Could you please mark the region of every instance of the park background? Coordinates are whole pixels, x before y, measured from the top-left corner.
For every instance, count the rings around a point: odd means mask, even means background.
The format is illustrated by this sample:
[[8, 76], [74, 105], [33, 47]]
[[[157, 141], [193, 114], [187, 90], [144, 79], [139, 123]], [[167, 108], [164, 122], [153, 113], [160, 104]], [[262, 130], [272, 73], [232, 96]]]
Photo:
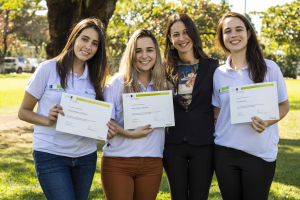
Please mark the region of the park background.
[[[227, 58], [223, 51], [214, 45], [217, 21], [227, 12], [236, 11], [246, 15], [256, 29], [265, 58], [275, 61], [279, 66], [285, 78], [290, 102], [290, 113], [279, 123], [280, 133], [279, 151], [276, 171], [270, 193], [269, 199], [300, 199], [300, 80], [296, 80], [300, 73], [300, 0], [282, 0], [279, 5], [273, 5], [262, 10], [249, 8], [255, 6], [261, 8], [265, 7], [264, 3], [255, 0], [247, 2], [249, 9], [244, 9], [242, 2], [247, 1], [205, 0], [196, 1], [190, 0], [183, 1], [159, 0], [154, 1], [140, 0], [35, 0], [0, 0], [0, 72], [4, 73], [3, 68], [4, 57], [15, 57], [36, 58], [41, 62], [57, 55], [62, 49], [65, 44], [67, 36], [73, 24], [84, 18], [94, 16], [102, 20], [107, 28], [106, 42], [111, 75], [118, 71], [119, 63], [127, 42], [133, 32], [139, 28], [146, 28], [152, 31], [156, 35], [162, 52], [164, 51], [165, 34], [164, 30], [169, 16], [178, 12], [184, 12], [194, 19], [200, 34], [205, 52], [218, 59], [222, 63]], [[35, 174], [32, 156], [32, 135], [33, 125], [20, 121], [17, 117], [17, 112], [23, 98], [25, 85], [32, 74], [17, 74], [0, 74], [0, 199], [45, 199]], [[89, 199], [104, 199], [100, 178], [100, 161], [103, 143], [98, 141], [98, 163]], [[157, 199], [170, 199], [167, 181], [164, 175]], [[209, 199], [222, 199], [218, 187], [216, 177], [214, 176], [210, 192]], [[233, 7], [230, 2], [234, 2]]]

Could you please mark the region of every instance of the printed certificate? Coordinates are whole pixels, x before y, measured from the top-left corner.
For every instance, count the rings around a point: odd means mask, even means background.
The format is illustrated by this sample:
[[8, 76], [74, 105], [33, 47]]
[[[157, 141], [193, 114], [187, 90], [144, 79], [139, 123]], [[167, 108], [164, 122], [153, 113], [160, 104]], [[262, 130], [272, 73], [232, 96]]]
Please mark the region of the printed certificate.
[[144, 92], [142, 93], [131, 93], [123, 94], [123, 103], [124, 125], [124, 129], [134, 129], [138, 127], [143, 126], [150, 124], [152, 128], [157, 127], [164, 127], [175, 126], [174, 117], [173, 99], [172, 94], [172, 89], [167, 91]]
[[62, 93], [61, 104], [60, 104], [63, 108], [63, 112], [65, 113], [65, 117], [59, 114], [56, 126], [56, 130], [59, 131], [68, 133], [102, 140], [106, 140], [108, 129], [106, 123], [110, 120], [111, 116], [112, 108], [112, 104], [96, 100], [78, 96], [71, 94], [66, 93]]
[[240, 86], [240, 87], [229, 87], [230, 102], [231, 124], [250, 122], [252, 122], [251, 117], [256, 116], [264, 120], [278, 120], [279, 118], [278, 96], [277, 93], [277, 86], [276, 82], [268, 82], [262, 83]]

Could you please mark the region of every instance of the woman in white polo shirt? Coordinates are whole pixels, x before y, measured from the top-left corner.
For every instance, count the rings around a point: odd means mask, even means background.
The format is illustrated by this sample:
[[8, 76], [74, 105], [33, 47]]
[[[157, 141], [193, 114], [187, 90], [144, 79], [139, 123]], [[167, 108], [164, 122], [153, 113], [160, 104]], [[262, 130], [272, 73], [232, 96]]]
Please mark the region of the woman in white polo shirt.
[[279, 140], [279, 136], [277, 120], [269, 120], [265, 121], [253, 115], [251, 123], [231, 124], [230, 115], [229, 94], [228, 89], [229, 87], [245, 85], [256, 83], [276, 81], [277, 85], [279, 113], [281, 119], [288, 113], [289, 109], [288, 97], [284, 80], [281, 72], [277, 64], [272, 61], [264, 59], [254, 30], [250, 23], [244, 16], [237, 13], [230, 12], [224, 15], [219, 22], [217, 29], [217, 41], [226, 53], [230, 54], [225, 64], [216, 69], [214, 76], [214, 90], [212, 103], [215, 107], [215, 114], [216, 124], [214, 136], [215, 136], [215, 169], [221, 193], [224, 200], [267, 200], [271, 184], [274, 176], [276, 164], [276, 158], [278, 150], [277, 145]]
[[149, 30], [141, 29], [134, 32], [128, 43], [120, 64], [122, 72], [111, 79], [104, 89], [104, 100], [113, 104], [113, 109], [111, 118], [117, 123], [117, 135], [113, 138], [107, 141], [103, 149], [103, 155], [101, 165], [101, 176], [102, 184], [106, 200], [155, 200], [158, 192], [161, 181], [163, 168], [162, 161], [164, 142], [165, 137], [163, 128], [148, 129], [152, 126], [148, 125], [131, 130], [124, 130], [124, 119], [122, 101], [122, 93], [129, 93], [159, 91], [165, 89], [165, 81], [161, 58], [158, 43], [153, 34]]
[[[64, 92], [89, 98], [94, 98], [98, 100], [103, 100], [102, 88], [107, 74], [107, 63], [105, 47], [105, 31], [103, 25], [100, 20], [94, 19], [85, 19], [80, 22], [74, 27], [62, 52], [54, 59], [43, 62], [37, 69], [30, 79], [25, 89], [25, 93], [23, 101], [18, 114], [20, 119], [35, 125], [33, 135], [33, 155], [37, 177], [47, 199], [64, 200], [87, 200], [96, 167], [97, 155], [97, 147], [96, 140], [84, 137], [61, 132], [55, 130], [56, 122], [59, 113], [64, 115], [63, 109], [60, 105], [61, 95]], [[114, 134], [113, 127], [110, 125], [108, 137]], [[36, 114], [33, 110], [38, 101], [38, 106]]]

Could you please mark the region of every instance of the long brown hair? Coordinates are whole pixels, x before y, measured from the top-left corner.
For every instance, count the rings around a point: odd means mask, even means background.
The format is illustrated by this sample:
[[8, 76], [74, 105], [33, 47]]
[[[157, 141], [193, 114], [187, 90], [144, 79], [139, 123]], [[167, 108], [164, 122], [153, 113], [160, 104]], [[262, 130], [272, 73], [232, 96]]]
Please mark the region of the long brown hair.
[[58, 56], [54, 58], [57, 62], [56, 66], [56, 70], [61, 80], [61, 86], [66, 89], [67, 85], [67, 82], [70, 71], [73, 71], [74, 47], [75, 41], [84, 29], [92, 27], [98, 32], [99, 36], [99, 43], [97, 51], [93, 57], [86, 61], [88, 66], [89, 74], [89, 79], [94, 88], [96, 95], [96, 100], [104, 100], [103, 95], [102, 89], [104, 85], [106, 77], [108, 73], [108, 69], [106, 53], [105, 46], [105, 29], [103, 23], [99, 19], [93, 18], [88, 18], [81, 21], [77, 24], [73, 28], [66, 44], [63, 50]]
[[263, 57], [262, 51], [261, 51], [259, 43], [257, 39], [256, 34], [251, 24], [246, 17], [238, 13], [233, 12], [229, 12], [224, 15], [220, 20], [218, 24], [216, 38], [217, 44], [222, 47], [222, 48], [225, 52], [230, 54], [230, 50], [226, 48], [226, 47], [223, 40], [223, 28], [222, 30], [223, 23], [226, 18], [235, 17], [240, 19], [244, 24], [246, 28], [247, 32], [250, 31], [250, 36], [248, 40], [246, 52], [246, 59], [248, 62], [248, 68], [249, 76], [252, 80], [255, 83], [259, 83], [264, 81], [265, 76], [267, 72], [267, 67]]
[[165, 79], [161, 56], [159, 46], [157, 41], [154, 35], [148, 30], [144, 29], [140, 29], [135, 31], [128, 42], [120, 64], [120, 71], [124, 80], [124, 88], [123, 93], [134, 93], [142, 91], [139, 84], [138, 79], [139, 70], [136, 65], [136, 57], [137, 39], [147, 37], [151, 38], [155, 46], [156, 58], [155, 64], [152, 68], [151, 73], [151, 78], [153, 82], [155, 91], [164, 90], [165, 88]]
[[170, 30], [174, 23], [178, 22], [179, 21], [183, 22], [187, 30], [187, 34], [191, 39], [193, 43], [194, 56], [197, 60], [201, 57], [206, 59], [210, 57], [208, 55], [204, 53], [202, 46], [202, 42], [198, 32], [195, 24], [193, 21], [187, 14], [183, 13], [179, 13], [171, 16], [168, 21], [167, 26], [165, 38], [164, 66], [167, 80], [169, 81], [175, 86], [177, 85], [178, 81], [179, 74], [178, 69], [178, 62], [182, 62], [179, 57], [178, 52], [175, 48], [171, 49], [172, 44], [169, 39], [169, 36], [171, 36]]

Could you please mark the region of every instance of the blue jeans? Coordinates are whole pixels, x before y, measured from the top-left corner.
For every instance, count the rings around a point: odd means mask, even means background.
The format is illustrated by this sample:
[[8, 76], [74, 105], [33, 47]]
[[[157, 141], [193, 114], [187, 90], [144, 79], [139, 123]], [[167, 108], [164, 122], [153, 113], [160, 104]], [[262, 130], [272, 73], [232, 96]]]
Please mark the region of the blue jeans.
[[93, 178], [95, 172], [97, 159], [97, 153], [96, 151], [90, 154], [81, 157], [73, 158], [62, 156], [52, 154], [38, 151], [33, 151], [33, 155], [36, 172], [39, 181], [44, 193], [48, 200], [86, 200], [88, 197]]

